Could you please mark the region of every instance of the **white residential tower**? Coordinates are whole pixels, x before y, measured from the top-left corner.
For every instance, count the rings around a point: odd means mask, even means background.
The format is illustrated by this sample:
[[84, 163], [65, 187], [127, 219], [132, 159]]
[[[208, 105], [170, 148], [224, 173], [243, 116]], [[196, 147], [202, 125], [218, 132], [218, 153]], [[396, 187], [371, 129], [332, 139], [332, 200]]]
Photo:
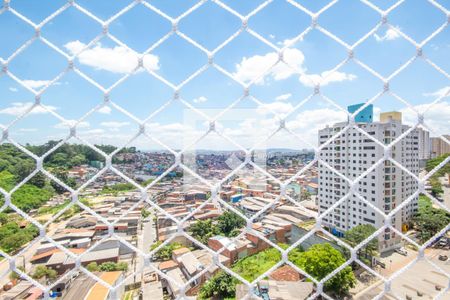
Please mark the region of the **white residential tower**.
[[[323, 161], [348, 178], [354, 180], [385, 156], [383, 147], [353, 127], [338, 136], [335, 140], [324, 148], [320, 157]], [[418, 185], [413, 177], [389, 161], [384, 161], [381, 165], [362, 178], [356, 186], [356, 191], [371, 204], [387, 214], [416, 192]], [[351, 195], [345, 202], [323, 218], [324, 223], [335, 235], [343, 235], [346, 231], [359, 224], [372, 224], [376, 229], [384, 225], [384, 218], [371, 207], [362, 201], [355, 195]], [[403, 133], [411, 127], [402, 124], [400, 112], [381, 113], [380, 122], [372, 122], [372, 107], [368, 107], [357, 115], [355, 126], [359, 127], [375, 139], [386, 145], [392, 142]], [[335, 172], [331, 170], [323, 164], [319, 164], [318, 195], [319, 212], [323, 213], [337, 201], [349, 193], [349, 185]], [[419, 130], [415, 129], [392, 147], [392, 158], [417, 176], [419, 172]], [[400, 231], [406, 229], [417, 208], [417, 196], [392, 219], [393, 226]], [[379, 243], [380, 251], [388, 250], [399, 246], [400, 238], [391, 230], [386, 230], [383, 236], [379, 236]], [[323, 143], [342, 130], [348, 123], [344, 122], [329, 126], [319, 131], [319, 145]], [[357, 120], [368, 120], [361, 123]]]

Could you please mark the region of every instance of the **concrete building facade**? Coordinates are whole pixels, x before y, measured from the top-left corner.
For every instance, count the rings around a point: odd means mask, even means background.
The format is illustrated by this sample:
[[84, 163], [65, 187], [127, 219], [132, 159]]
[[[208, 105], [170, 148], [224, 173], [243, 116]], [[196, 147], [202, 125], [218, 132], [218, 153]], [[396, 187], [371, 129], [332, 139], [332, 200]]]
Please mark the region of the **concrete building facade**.
[[422, 160], [426, 160], [430, 159], [431, 155], [431, 141], [429, 133], [430, 132], [421, 128], [417, 128], [418, 132], [419, 152], [419, 159]]
[[[341, 134], [332, 142], [324, 147], [320, 158], [347, 178], [354, 180], [385, 156], [383, 147], [353, 127]], [[356, 191], [368, 202], [387, 214], [403, 202], [417, 190], [418, 184], [412, 177], [388, 160], [383, 163], [362, 178], [356, 186]], [[377, 228], [383, 226], [385, 218], [355, 195], [351, 195], [343, 203], [323, 218], [324, 223], [335, 235], [342, 236], [348, 230], [357, 225], [364, 224], [369, 224]], [[323, 164], [319, 163], [319, 186], [318, 197], [319, 213], [322, 213], [344, 196], [349, 193], [349, 186], [346, 181]], [[390, 117], [382, 115], [381, 119], [385, 122], [378, 122], [356, 123], [357, 126], [382, 143], [388, 145], [411, 127], [401, 124], [401, 116]], [[416, 175], [419, 173], [419, 130], [414, 130], [392, 147], [392, 158]], [[417, 209], [417, 198], [413, 198], [392, 220], [392, 225], [400, 231], [406, 227]], [[379, 236], [379, 243], [380, 251], [388, 250], [398, 246], [400, 239], [392, 230], [387, 229], [383, 236]], [[348, 123], [342, 122], [319, 130], [319, 145], [323, 144], [345, 127]]]
[[[446, 143], [441, 137], [432, 137], [431, 140], [431, 153], [432, 157], [437, 157], [447, 153], [450, 153], [450, 144]], [[445, 138], [450, 141], [450, 135], [444, 135]]]

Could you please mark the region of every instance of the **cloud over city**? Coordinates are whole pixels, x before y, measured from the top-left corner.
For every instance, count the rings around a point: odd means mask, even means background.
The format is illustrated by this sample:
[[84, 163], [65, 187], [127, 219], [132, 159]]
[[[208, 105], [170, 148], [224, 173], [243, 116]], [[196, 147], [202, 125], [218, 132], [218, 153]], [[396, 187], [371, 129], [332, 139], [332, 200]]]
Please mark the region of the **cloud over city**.
[[396, 26], [392, 28], [388, 28], [385, 32], [384, 35], [380, 35], [376, 33], [373, 35], [376, 41], [380, 43], [383, 42], [388, 41], [392, 41], [397, 39], [401, 37], [399, 33], [397, 32], [401, 30], [400, 27]]
[[[109, 47], [103, 46], [99, 43], [93, 47], [83, 50], [87, 45], [77, 40], [65, 44], [64, 47], [73, 55], [78, 54], [78, 59], [81, 64], [100, 70], [121, 74], [128, 73], [134, 70], [138, 65], [138, 53], [135, 52], [127, 48], [120, 46]], [[150, 54], [143, 55], [143, 65], [146, 70], [159, 70], [159, 59], [156, 55]]]
[[[9, 106], [2, 109], [0, 109], [0, 114], [10, 115], [14, 116], [18, 116], [22, 115], [28, 111], [34, 104], [35, 103], [29, 102], [12, 102]], [[33, 108], [29, 113], [30, 114], [45, 114], [50, 112], [48, 111], [55, 111], [58, 109], [54, 106], [44, 105], [41, 104]]]
[[336, 82], [349, 81], [353, 80], [358, 77], [354, 74], [350, 74], [338, 71], [324, 71], [320, 74], [308, 73], [305, 64], [305, 56], [303, 52], [296, 48], [286, 48], [283, 54], [283, 62], [279, 61], [279, 55], [275, 52], [271, 52], [264, 55], [256, 55], [249, 57], [244, 57], [235, 67], [236, 70], [233, 74], [236, 78], [245, 83], [254, 82], [259, 85], [265, 84], [268, 79], [278, 81], [287, 79], [293, 76], [298, 76], [300, 83], [307, 87], [313, 87], [319, 84], [323, 86]]

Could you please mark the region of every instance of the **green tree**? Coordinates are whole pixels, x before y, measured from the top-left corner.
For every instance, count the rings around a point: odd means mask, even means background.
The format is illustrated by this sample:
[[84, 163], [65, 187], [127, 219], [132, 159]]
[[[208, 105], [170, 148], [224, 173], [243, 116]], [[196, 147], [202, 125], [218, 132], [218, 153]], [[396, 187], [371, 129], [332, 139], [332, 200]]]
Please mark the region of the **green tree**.
[[116, 271], [117, 269], [117, 264], [113, 262], [103, 262], [99, 267], [100, 270], [104, 272], [109, 272]]
[[434, 176], [432, 176], [429, 181], [429, 183], [431, 186], [431, 194], [433, 197], [437, 197], [443, 193], [444, 192], [442, 186], [442, 185], [438, 178]]
[[38, 235], [38, 230], [34, 225], [29, 225], [23, 229], [19, 228], [18, 221], [12, 218], [9, 222], [1, 226], [0, 227], [0, 249], [8, 253], [12, 253], [16, 251], [28, 242]]
[[217, 226], [218, 230], [222, 235], [229, 236], [235, 229], [239, 229], [243, 227], [246, 223], [245, 220], [235, 213], [226, 211], [221, 215], [217, 218]]
[[[426, 162], [426, 166], [425, 168], [427, 172], [429, 172], [435, 168], [447, 158], [450, 154], [450, 153], [448, 153], [443, 155], [442, 155], [432, 159], [430, 159]], [[447, 163], [439, 169], [436, 173], [437, 176], [440, 177], [444, 176], [444, 174], [446, 174], [450, 173], [450, 163]]]
[[33, 185], [39, 188], [44, 188], [46, 184], [47, 180], [46, 176], [43, 173], [39, 172], [33, 176], [28, 182], [28, 183]]
[[[446, 163], [431, 176], [429, 180], [429, 184], [431, 185], [431, 193], [433, 197], [437, 197], [441, 194], [443, 193], [442, 185], [440, 181], [439, 182], [439, 177], [442, 177], [446, 175], [446, 174], [450, 174], [450, 163]], [[426, 168], [425, 166], [426, 171], [430, 172], [434, 169], [446, 159], [450, 154], [450, 153], [448, 153], [441, 156], [431, 159], [429, 159], [426, 163]]]
[[[345, 263], [345, 258], [340, 252], [328, 244], [315, 244], [306, 251], [301, 253], [295, 257], [289, 258], [293, 263], [316, 279], [321, 280], [340, 266]], [[343, 294], [349, 291], [349, 289], [355, 286], [356, 280], [351, 268], [352, 267], [347, 266], [324, 284], [326, 290], [333, 292], [339, 295]]]
[[211, 219], [203, 220], [199, 220], [194, 223], [189, 227], [189, 231], [191, 235], [202, 243], [207, 245], [208, 239], [216, 235], [222, 235], [228, 237], [234, 237], [240, 234], [240, 229], [246, 224], [245, 220], [238, 215], [233, 212], [225, 212], [218, 217], [215, 224]]
[[11, 191], [9, 190], [13, 189], [16, 184], [15, 176], [10, 172], [6, 170], [4, 170], [0, 172], [0, 187], [6, 190], [7, 191]]
[[14, 204], [25, 212], [29, 212], [30, 210], [39, 208], [43, 204], [47, 202], [53, 196], [52, 192], [46, 189], [41, 189], [34, 185], [28, 183], [23, 185], [17, 190], [13, 193], [11, 199], [13, 204]]
[[69, 157], [67, 153], [60, 152], [51, 156], [51, 158], [50, 162], [52, 165], [61, 166], [68, 166], [69, 161]]
[[[364, 241], [376, 231], [375, 227], [369, 224], [365, 224], [361, 225], [358, 225], [352, 228], [345, 233], [345, 237], [344, 239], [350, 246], [355, 247]], [[370, 256], [376, 256], [378, 249], [378, 238], [373, 238], [360, 250], [360, 254], [362, 254], [366, 259]]]
[[16, 163], [14, 167], [10, 168], [15, 175], [16, 176], [16, 180], [17, 182], [21, 182], [23, 180], [35, 170], [36, 166], [34, 162], [27, 160], [23, 160], [17, 163]]
[[190, 225], [189, 230], [190, 233], [192, 237], [193, 237], [199, 241], [204, 244], [207, 244], [208, 240], [208, 239], [212, 237], [218, 233], [218, 231], [215, 225], [213, 224], [211, 219], [206, 219], [208, 220], [199, 220], [194, 223]]
[[141, 215], [143, 219], [145, 219], [149, 216], [151, 215], [150, 211], [144, 208], [142, 208], [141, 211]]
[[419, 203], [418, 214], [414, 217], [413, 222], [415, 228], [418, 233], [417, 236], [420, 242], [423, 243], [427, 241], [435, 235], [446, 226], [450, 221], [450, 215], [446, 211], [442, 209], [434, 208], [430, 199], [425, 196], [421, 195], [419, 198]]
[[[69, 178], [67, 174], [67, 170], [66, 170], [62, 168], [56, 168], [52, 169], [52, 174], [54, 174], [57, 178], [68, 186], [72, 188], [76, 188], [76, 183], [74, 179], [73, 178]], [[50, 183], [51, 185], [58, 194], [62, 194], [68, 191], [62, 186], [56, 182], [52, 180]]]
[[38, 265], [35, 270], [31, 276], [34, 279], [39, 279], [44, 278], [52, 280], [56, 278], [57, 276], [57, 272], [54, 270], [43, 265]]
[[126, 272], [128, 269], [128, 264], [125, 262], [118, 262], [116, 266], [117, 271], [121, 271]]
[[[125, 262], [117, 262], [119, 263], [111, 262], [104, 262], [96, 269], [104, 272], [121, 271], [127, 271], [128, 269], [128, 264]], [[95, 266], [93, 264], [91, 267], [95, 268]], [[89, 266], [90, 265], [86, 266], [89, 267]]]
[[[8, 214], [1, 214], [3, 219], [0, 228], [0, 249], [8, 253], [13, 253], [15, 252], [39, 234], [38, 229], [34, 226], [30, 224], [24, 228], [20, 228], [19, 224], [21, 220], [18, 215], [12, 213]], [[6, 215], [7, 220], [3, 218]]]
[[87, 163], [86, 157], [82, 154], [81, 153], [74, 156], [74, 157], [70, 159], [70, 163], [68, 164], [72, 167], [75, 166], [79, 166]]
[[96, 262], [92, 262], [90, 263], [86, 266], [87, 270], [89, 270], [91, 272], [95, 272], [99, 271], [99, 267], [97, 263]]
[[[173, 250], [179, 249], [185, 247], [181, 244], [176, 242], [172, 243], [170, 243], [164, 246], [155, 253], [154, 256], [156, 259], [166, 261], [166, 260], [170, 260], [172, 257]], [[155, 243], [150, 247], [150, 251], [155, 249], [162, 244], [159, 241]]]
[[310, 200], [311, 198], [311, 193], [305, 188], [301, 188], [301, 191], [300, 200]]
[[0, 241], [0, 246], [5, 252], [10, 253], [11, 253], [18, 249], [28, 242], [30, 240], [27, 234], [22, 233], [20, 232], [15, 233], [17, 234], [13, 234], [6, 237]]
[[201, 299], [209, 299], [213, 298], [217, 299], [234, 298], [236, 290], [236, 285], [239, 282], [233, 277], [224, 271], [220, 271], [201, 286], [198, 297]]
[[[11, 281], [20, 279], [20, 274], [14, 271], [9, 274], [9, 278]], [[17, 268], [23, 272], [25, 271], [23, 270], [25, 270], [23, 266], [21, 266]]]
[[[276, 248], [270, 248], [253, 255], [248, 256], [238, 261], [233, 265], [232, 270], [237, 273], [245, 279], [249, 281], [253, 281], [259, 276], [268, 270], [281, 260], [281, 254]], [[238, 280], [223, 271], [220, 271], [202, 286], [199, 293], [199, 299], [209, 299], [213, 298], [216, 299], [235, 298], [235, 293], [236, 285], [240, 283]], [[300, 249], [294, 248], [289, 254], [289, 261], [295, 261], [301, 253]], [[288, 246], [284, 244], [278, 244], [282, 249], [286, 249]]]
[[9, 218], [8, 214], [7, 214], [3, 212], [1, 212], [0, 215], [0, 225], [4, 225], [9, 222], [10, 219]]

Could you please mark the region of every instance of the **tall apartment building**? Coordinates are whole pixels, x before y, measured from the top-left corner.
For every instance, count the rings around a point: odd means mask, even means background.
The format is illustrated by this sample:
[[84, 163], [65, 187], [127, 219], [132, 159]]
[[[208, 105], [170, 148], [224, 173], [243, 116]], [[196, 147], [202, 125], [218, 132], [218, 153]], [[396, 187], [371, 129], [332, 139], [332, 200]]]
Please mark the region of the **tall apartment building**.
[[[426, 130], [421, 127], [418, 127], [417, 130], [418, 134], [419, 152], [419, 160], [426, 160], [430, 158], [431, 152], [431, 142], [429, 134], [429, 131]], [[397, 112], [393, 111], [395, 112], [387, 112], [380, 114], [380, 122], [382, 123], [386, 123], [390, 121], [391, 120], [393, 120], [401, 122], [402, 120], [402, 114], [401, 112]]]
[[419, 140], [418, 138], [419, 146], [419, 159], [422, 160], [426, 160], [430, 159], [431, 155], [431, 140], [428, 131], [421, 128], [417, 128], [418, 132]]
[[[352, 128], [338, 136], [335, 140], [324, 148], [320, 158], [349, 179], [355, 179], [383, 157], [384, 151], [382, 147], [354, 128]], [[390, 162], [386, 160], [377, 168], [363, 178], [357, 185], [356, 189], [362, 197], [382, 211], [388, 213], [405, 200], [417, 190], [418, 184], [413, 178]], [[384, 218], [373, 209], [354, 195], [351, 195], [343, 204], [337, 207], [334, 211], [323, 218], [324, 225], [328, 227], [335, 235], [342, 235], [348, 230], [357, 225], [364, 224], [370, 224], [377, 228], [381, 227], [384, 223]], [[330, 170], [323, 164], [319, 164], [318, 195], [319, 213], [322, 213], [349, 192], [349, 185], [334, 172]], [[381, 113], [380, 122], [357, 122], [356, 126], [364, 130], [375, 139], [388, 144], [411, 127], [401, 124], [401, 113]], [[392, 157], [413, 173], [419, 175], [419, 137], [418, 130], [414, 130], [394, 146], [392, 148]], [[417, 198], [414, 198], [400, 213], [395, 215], [392, 221], [393, 226], [401, 232], [417, 210]], [[383, 236], [379, 236], [379, 243], [380, 251], [384, 251], [397, 247], [401, 239], [391, 230], [386, 230]], [[339, 132], [346, 126], [348, 122], [341, 122], [319, 130], [319, 144], [323, 144], [331, 137]], [[370, 120], [370, 118], [361, 116], [354, 120], [363, 119]], [[363, 113], [370, 114], [366, 109]]]
[[[447, 153], [450, 153], [450, 144], [446, 143], [442, 138], [438, 137], [432, 137], [431, 140], [431, 153], [432, 157], [435, 157], [440, 156]], [[444, 135], [445, 138], [450, 141], [450, 135]]]

